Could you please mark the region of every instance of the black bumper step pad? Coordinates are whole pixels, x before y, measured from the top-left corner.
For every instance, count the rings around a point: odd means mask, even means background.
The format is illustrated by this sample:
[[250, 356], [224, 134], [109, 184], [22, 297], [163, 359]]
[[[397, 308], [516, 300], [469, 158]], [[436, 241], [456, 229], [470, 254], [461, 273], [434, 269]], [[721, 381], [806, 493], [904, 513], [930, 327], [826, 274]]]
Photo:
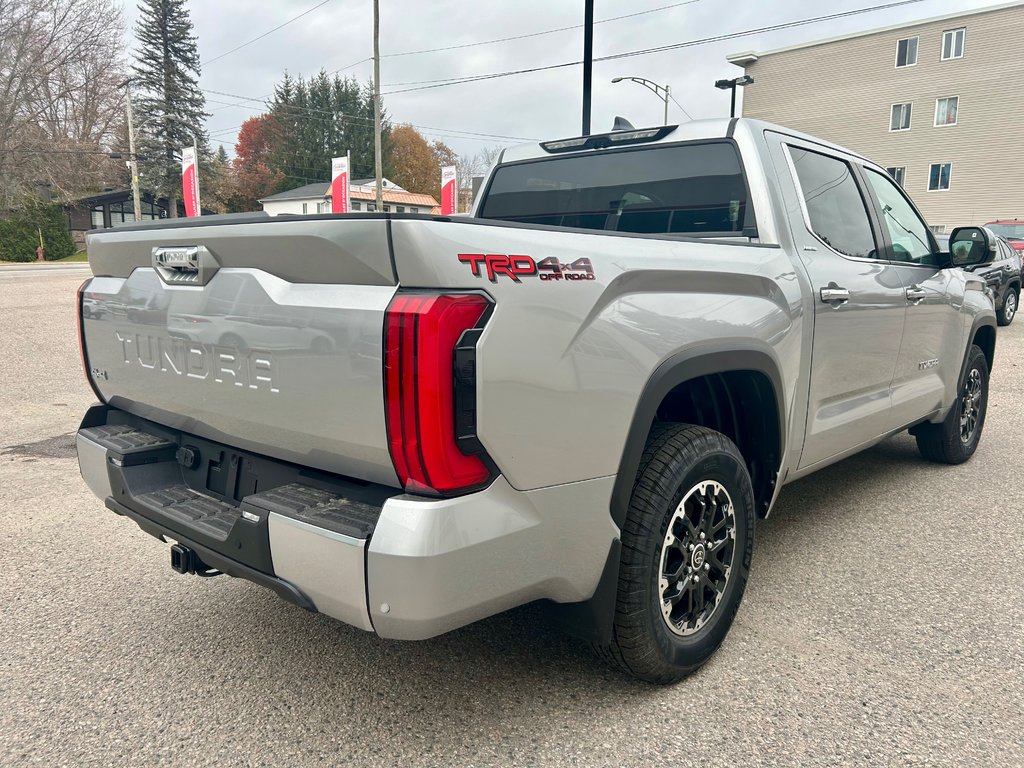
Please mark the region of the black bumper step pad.
[[173, 460], [177, 446], [173, 441], [127, 425], [105, 425], [80, 429], [80, 435], [107, 449], [118, 466], [131, 466], [141, 464]]
[[179, 521], [189, 527], [197, 529], [218, 540], [225, 541], [241, 513], [239, 508], [192, 490], [182, 485], [168, 487], [136, 496], [134, 500], [138, 504]]
[[342, 497], [330, 492], [297, 483], [293, 483], [248, 496], [243, 501], [243, 507], [252, 507], [265, 512], [273, 512], [338, 533], [360, 539], [369, 539], [381, 514], [381, 507]]

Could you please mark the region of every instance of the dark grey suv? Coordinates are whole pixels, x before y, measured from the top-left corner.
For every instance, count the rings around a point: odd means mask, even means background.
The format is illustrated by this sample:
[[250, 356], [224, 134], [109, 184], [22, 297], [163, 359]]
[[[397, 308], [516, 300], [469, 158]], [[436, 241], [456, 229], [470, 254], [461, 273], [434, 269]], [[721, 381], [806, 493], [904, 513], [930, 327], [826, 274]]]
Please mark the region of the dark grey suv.
[[[1022, 281], [1021, 258], [1002, 236], [993, 236], [996, 246], [996, 258], [992, 263], [973, 268], [974, 273], [985, 279], [988, 288], [992, 290], [999, 326], [1007, 326], [1012, 322], [1018, 309]], [[948, 250], [948, 237], [936, 236], [942, 250]]]

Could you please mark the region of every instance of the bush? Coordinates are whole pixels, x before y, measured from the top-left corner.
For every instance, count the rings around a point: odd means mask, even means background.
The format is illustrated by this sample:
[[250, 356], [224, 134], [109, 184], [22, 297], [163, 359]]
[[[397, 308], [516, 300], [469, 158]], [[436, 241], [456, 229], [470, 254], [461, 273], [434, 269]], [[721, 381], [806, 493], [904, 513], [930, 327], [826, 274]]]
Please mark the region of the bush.
[[44, 246], [44, 256], [46, 260], [57, 260], [71, 255], [76, 251], [69, 232], [64, 212], [60, 206], [29, 202], [23, 207], [11, 213], [8, 218], [0, 221], [0, 260], [26, 262], [37, 260], [36, 250], [39, 244], [39, 233], [41, 230]]
[[29, 224], [20, 220], [9, 219], [0, 221], [0, 261], [9, 261], [22, 262], [33, 261], [37, 259], [36, 248], [38, 244], [38, 236]]

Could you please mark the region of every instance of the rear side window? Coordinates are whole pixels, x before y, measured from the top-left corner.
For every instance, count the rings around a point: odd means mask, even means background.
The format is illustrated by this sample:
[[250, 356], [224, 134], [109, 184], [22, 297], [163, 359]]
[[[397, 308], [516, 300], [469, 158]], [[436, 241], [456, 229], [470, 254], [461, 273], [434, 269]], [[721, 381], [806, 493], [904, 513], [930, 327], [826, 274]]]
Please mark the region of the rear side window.
[[876, 258], [877, 253], [868, 213], [849, 164], [844, 161], [791, 145], [789, 150], [798, 178], [811, 229], [824, 242], [838, 252], [851, 257]]
[[603, 152], [567, 157], [558, 157], [498, 167], [481, 210], [481, 218], [538, 224], [635, 233], [707, 236], [741, 235], [745, 227], [753, 227], [753, 212], [749, 210], [747, 189], [737, 150], [730, 141]]

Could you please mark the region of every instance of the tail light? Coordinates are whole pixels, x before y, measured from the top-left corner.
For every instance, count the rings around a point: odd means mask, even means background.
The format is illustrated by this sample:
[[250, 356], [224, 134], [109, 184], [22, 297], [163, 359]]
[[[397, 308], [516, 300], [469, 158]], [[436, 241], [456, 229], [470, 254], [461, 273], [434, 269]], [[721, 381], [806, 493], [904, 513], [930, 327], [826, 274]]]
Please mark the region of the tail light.
[[475, 340], [479, 335], [478, 327], [490, 304], [484, 296], [477, 294], [442, 294], [398, 293], [388, 307], [385, 325], [385, 382], [387, 428], [391, 455], [400, 482], [408, 492], [446, 495], [473, 490], [486, 484], [493, 477], [490, 463], [475, 437]]

